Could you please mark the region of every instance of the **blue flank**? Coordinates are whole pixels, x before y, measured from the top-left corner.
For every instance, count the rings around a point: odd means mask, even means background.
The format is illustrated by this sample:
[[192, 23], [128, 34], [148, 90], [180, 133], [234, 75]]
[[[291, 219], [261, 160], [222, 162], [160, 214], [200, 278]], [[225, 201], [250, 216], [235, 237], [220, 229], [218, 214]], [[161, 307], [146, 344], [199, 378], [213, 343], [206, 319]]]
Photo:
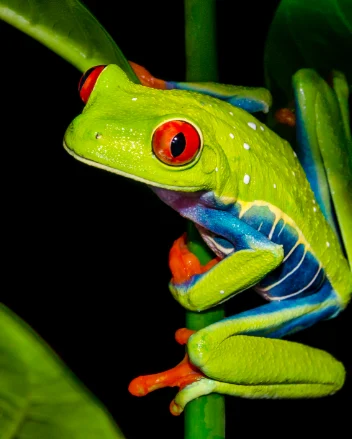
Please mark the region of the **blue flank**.
[[[306, 251], [304, 245], [300, 244], [286, 261], [276, 269], [267, 275], [258, 285], [258, 287], [268, 289], [262, 293], [270, 300], [274, 300], [283, 297], [295, 294], [299, 291], [303, 290], [299, 295], [308, 294], [318, 290], [325, 278], [324, 270], [320, 267], [318, 262], [314, 256], [308, 251]], [[310, 285], [307, 289], [307, 285]], [[271, 287], [271, 285], [276, 285]]]
[[[303, 290], [301, 294], [310, 294], [318, 289], [322, 283], [325, 277], [324, 269], [320, 269], [320, 264], [310, 251], [305, 248], [304, 244], [300, 244], [295, 248], [298, 238], [298, 233], [292, 226], [284, 224], [283, 220], [279, 220], [272, 234], [271, 241], [275, 243], [283, 246], [285, 258], [287, 255], [287, 260], [274, 270], [258, 283], [258, 291], [262, 294], [269, 300], [273, 300], [291, 295]], [[241, 220], [268, 238], [276, 218], [274, 213], [266, 206], [259, 206], [253, 205], [241, 218]], [[235, 210], [239, 213], [239, 208]]]
[[261, 231], [259, 232], [268, 237], [268, 236], [272, 227], [273, 222], [275, 221], [275, 217], [274, 213], [270, 211], [270, 210], [266, 205], [265, 207], [253, 205], [241, 218], [242, 222], [243, 221], [255, 229]]
[[284, 221], [281, 219], [276, 226], [272, 236], [272, 240], [278, 244], [283, 245], [285, 255], [291, 250], [298, 239], [298, 232], [291, 226], [287, 224], [284, 227]]
[[212, 84], [207, 85], [199, 83], [193, 83], [177, 82], [169, 81], [165, 83], [168, 90], [176, 89], [197, 92], [205, 94], [216, 98], [229, 103], [234, 106], [242, 109], [250, 113], [259, 112], [268, 112], [268, 104], [262, 101], [251, 98], [240, 96], [222, 93], [215, 88], [213, 89], [211, 88]]

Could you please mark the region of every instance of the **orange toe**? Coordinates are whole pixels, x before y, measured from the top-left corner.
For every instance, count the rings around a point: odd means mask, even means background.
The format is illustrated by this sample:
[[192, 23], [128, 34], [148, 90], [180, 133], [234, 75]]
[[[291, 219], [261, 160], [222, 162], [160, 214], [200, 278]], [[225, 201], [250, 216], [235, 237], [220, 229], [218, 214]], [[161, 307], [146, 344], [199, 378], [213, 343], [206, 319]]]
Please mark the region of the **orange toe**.
[[287, 125], [291, 127], [295, 127], [296, 123], [296, 116], [294, 112], [290, 109], [286, 108], [282, 108], [278, 110], [277, 110], [275, 114], [275, 119], [281, 124]]
[[129, 61], [129, 63], [132, 68], [140, 81], [142, 85], [153, 88], [166, 90], [165, 89], [167, 88], [166, 83], [165, 81], [154, 77], [151, 74], [148, 70], [141, 66], [131, 61]]
[[176, 341], [181, 345], [183, 345], [187, 344], [189, 337], [195, 333], [196, 331], [185, 328], [181, 328], [176, 331], [175, 336]]
[[143, 396], [155, 390], [166, 387], [173, 387], [177, 386], [181, 389], [187, 385], [199, 380], [204, 377], [200, 370], [190, 363], [187, 353], [183, 360], [175, 367], [164, 372], [138, 377], [131, 381], [128, 391], [135, 396]]
[[201, 264], [198, 258], [193, 253], [189, 251], [186, 243], [187, 237], [186, 233], [185, 233], [174, 242], [169, 254], [169, 266], [173, 276], [171, 282], [175, 284], [180, 284], [185, 282], [195, 275], [204, 273], [214, 266], [221, 259], [215, 258], [203, 266]]

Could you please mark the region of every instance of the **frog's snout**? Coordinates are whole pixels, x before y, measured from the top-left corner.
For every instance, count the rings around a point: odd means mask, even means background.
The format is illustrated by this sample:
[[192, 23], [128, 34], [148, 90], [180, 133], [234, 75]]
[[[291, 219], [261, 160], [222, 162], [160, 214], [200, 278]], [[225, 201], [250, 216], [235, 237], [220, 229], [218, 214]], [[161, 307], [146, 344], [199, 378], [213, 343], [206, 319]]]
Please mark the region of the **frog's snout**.
[[85, 156], [85, 152], [99, 148], [100, 143], [103, 141], [103, 131], [101, 128], [100, 130], [96, 129], [92, 125], [87, 125], [81, 115], [80, 115], [74, 119], [68, 127], [64, 135], [64, 140], [63, 140], [65, 149], [69, 152], [79, 156]]

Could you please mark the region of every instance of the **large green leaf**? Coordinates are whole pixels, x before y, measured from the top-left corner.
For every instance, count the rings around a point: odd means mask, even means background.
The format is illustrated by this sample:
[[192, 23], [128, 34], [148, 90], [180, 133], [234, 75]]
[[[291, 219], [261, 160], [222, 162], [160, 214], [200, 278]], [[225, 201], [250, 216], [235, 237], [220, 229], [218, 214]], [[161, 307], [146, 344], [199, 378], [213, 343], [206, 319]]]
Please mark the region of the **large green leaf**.
[[116, 439], [124, 437], [109, 415], [100, 404], [82, 385], [68, 369], [32, 330], [6, 307], [0, 303], [0, 439]]
[[[35, 333], [0, 303], [0, 439], [91, 439], [113, 439], [124, 437], [109, 415], [99, 403], [77, 380]], [[0, 0], [0, 18], [39, 41], [83, 72], [93, 65], [114, 63], [120, 66], [129, 76], [132, 81], [139, 82], [124, 56], [110, 36], [90, 12], [78, 0]]]
[[352, 82], [352, 0], [282, 0], [277, 10], [269, 32], [265, 50], [265, 70], [267, 85], [275, 98], [275, 105], [287, 105], [287, 101], [291, 96], [291, 83], [293, 74], [301, 68], [314, 68], [325, 79], [333, 69], [339, 70], [344, 73], [350, 86]]
[[94, 65], [114, 63], [120, 66], [129, 76], [131, 80], [138, 82], [134, 73], [121, 51], [104, 28], [90, 12], [77, 0], [0, 0], [0, 18], [39, 41], [83, 72]]
[[[322, 175], [326, 175], [337, 218], [347, 254], [351, 263], [352, 253], [351, 215], [352, 155], [348, 97], [352, 82], [352, 0], [282, 0], [278, 8], [269, 32], [265, 50], [265, 70], [267, 85], [274, 97], [274, 109], [289, 105], [293, 98], [293, 82], [298, 93], [296, 97], [300, 103], [301, 113], [305, 116], [303, 122], [306, 126], [306, 131], [312, 132], [308, 144], [313, 153], [315, 166]], [[294, 145], [297, 140], [291, 132], [276, 126], [277, 131]], [[310, 72], [310, 81], [302, 82], [301, 78], [308, 74], [304, 72]], [[308, 68], [313, 70], [301, 70]]]

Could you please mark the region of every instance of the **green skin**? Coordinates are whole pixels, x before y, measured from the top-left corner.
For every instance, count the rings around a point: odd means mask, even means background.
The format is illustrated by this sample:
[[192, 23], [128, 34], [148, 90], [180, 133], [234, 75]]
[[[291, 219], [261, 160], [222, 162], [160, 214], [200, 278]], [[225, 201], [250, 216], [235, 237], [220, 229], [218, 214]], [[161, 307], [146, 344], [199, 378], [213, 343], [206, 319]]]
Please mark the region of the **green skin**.
[[[176, 90], [157, 90], [132, 83], [121, 69], [110, 64], [99, 77], [82, 114], [75, 118], [65, 133], [64, 145], [69, 153], [83, 162], [156, 187], [182, 192], [211, 191], [225, 204], [240, 203], [244, 210], [254, 203], [267, 206], [275, 213], [302, 231], [302, 242], [306, 243], [325, 269], [328, 278], [337, 295], [341, 310], [348, 304], [352, 289], [352, 277], [350, 268], [342, 253], [338, 240], [314, 200], [314, 196], [303, 170], [289, 144], [250, 114], [216, 98], [193, 92]], [[302, 309], [274, 314], [269, 320], [259, 316], [238, 321], [233, 326], [216, 323], [192, 336], [188, 344], [190, 359], [208, 377], [187, 386], [179, 392], [175, 400], [175, 410], [182, 411], [186, 403], [198, 396], [212, 392], [248, 397], [316, 397], [333, 393], [343, 385], [344, 370], [341, 364], [325, 352], [295, 343], [274, 339], [241, 335], [229, 337], [235, 333], [244, 334], [254, 328], [259, 329], [276, 326], [302, 314]], [[269, 251], [259, 247], [253, 251], [240, 251], [225, 259], [203, 275], [186, 296], [171, 284], [172, 295], [185, 307], [194, 310], [207, 309], [252, 286], [282, 262], [283, 254], [281, 247]], [[191, 163], [181, 166], [171, 166], [163, 163], [154, 156], [151, 145], [154, 129], [169, 119], [182, 119], [190, 122], [202, 132], [203, 144], [200, 154]], [[209, 347], [206, 353], [198, 354], [198, 346], [206, 341]], [[303, 313], [314, 312], [317, 308], [306, 306]], [[261, 167], [264, 161], [270, 169], [270, 174]], [[251, 177], [248, 185], [243, 181], [246, 173]], [[245, 142], [252, 146], [250, 152], [242, 146]], [[256, 130], [248, 126], [251, 122], [256, 124]], [[219, 298], [219, 290], [225, 293]], [[259, 356], [263, 361], [255, 361]], [[242, 270], [233, 269], [240, 266]]]

